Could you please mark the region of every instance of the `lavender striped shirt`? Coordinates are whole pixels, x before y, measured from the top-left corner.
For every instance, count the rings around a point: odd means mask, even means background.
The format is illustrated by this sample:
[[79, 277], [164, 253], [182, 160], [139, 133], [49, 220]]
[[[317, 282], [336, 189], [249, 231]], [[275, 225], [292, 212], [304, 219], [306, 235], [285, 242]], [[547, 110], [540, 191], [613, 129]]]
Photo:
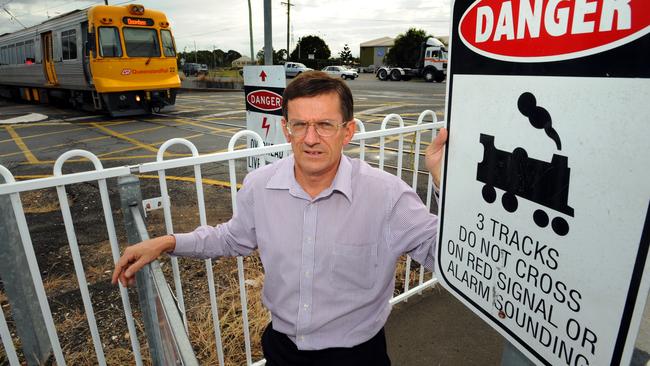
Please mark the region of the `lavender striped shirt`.
[[246, 255], [258, 249], [265, 271], [263, 303], [272, 313], [273, 328], [289, 336], [301, 350], [314, 350], [333, 347], [351, 347], [370, 339], [383, 327], [390, 312], [389, 300], [394, 290], [394, 271], [399, 256], [406, 252], [429, 269], [433, 268], [438, 218], [429, 212], [420, 199], [408, 185], [395, 176], [372, 167], [362, 161], [342, 156], [336, 176], [331, 186], [312, 199], [295, 180], [293, 155], [248, 174], [237, 196], [237, 213], [226, 223], [215, 226], [201, 226], [191, 233], [175, 235], [177, 242], [173, 255], [206, 258]]

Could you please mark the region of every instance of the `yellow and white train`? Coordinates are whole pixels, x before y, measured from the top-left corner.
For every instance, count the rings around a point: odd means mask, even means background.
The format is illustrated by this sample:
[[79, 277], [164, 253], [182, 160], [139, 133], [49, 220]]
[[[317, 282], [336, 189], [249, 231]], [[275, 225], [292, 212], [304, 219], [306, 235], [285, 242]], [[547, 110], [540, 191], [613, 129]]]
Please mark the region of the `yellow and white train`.
[[122, 6], [97, 5], [84, 10], [78, 10], [53, 18], [33, 27], [0, 36], [0, 95], [35, 102], [63, 101], [84, 109], [106, 111], [115, 116], [142, 114], [160, 110], [164, 106], [174, 104], [180, 81], [178, 74], [176, 50], [170, 25], [164, 13], [146, 8], [141, 5], [130, 4]]

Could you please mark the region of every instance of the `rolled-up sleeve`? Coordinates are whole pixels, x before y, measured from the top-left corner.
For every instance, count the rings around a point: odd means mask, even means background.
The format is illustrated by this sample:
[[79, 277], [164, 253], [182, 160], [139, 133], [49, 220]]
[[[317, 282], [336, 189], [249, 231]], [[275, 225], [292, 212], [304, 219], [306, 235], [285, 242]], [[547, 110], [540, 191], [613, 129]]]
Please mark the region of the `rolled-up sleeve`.
[[201, 258], [212, 258], [226, 256], [241, 256], [249, 255], [257, 248], [257, 244], [254, 220], [254, 206], [252, 189], [245, 178], [242, 188], [238, 191], [236, 199], [237, 205], [237, 211], [229, 221], [215, 226], [206, 225], [198, 227], [190, 233], [174, 234], [176, 241], [175, 250], [170, 254], [174, 256]]

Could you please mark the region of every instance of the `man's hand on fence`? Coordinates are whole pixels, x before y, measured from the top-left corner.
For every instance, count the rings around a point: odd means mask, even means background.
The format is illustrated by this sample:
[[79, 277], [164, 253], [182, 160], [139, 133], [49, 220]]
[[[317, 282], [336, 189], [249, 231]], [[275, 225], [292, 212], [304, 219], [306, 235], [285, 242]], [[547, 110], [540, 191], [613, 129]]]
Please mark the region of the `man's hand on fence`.
[[433, 181], [436, 187], [440, 187], [440, 180], [442, 161], [444, 146], [447, 140], [447, 132], [446, 128], [441, 128], [438, 133], [435, 139], [427, 148], [425, 152], [425, 163], [427, 168], [432, 175]]
[[163, 236], [147, 240], [132, 246], [127, 247], [115, 266], [114, 272], [112, 276], [112, 283], [117, 284], [118, 279], [122, 285], [127, 286], [133, 285], [135, 281], [135, 273], [147, 264], [157, 259], [161, 254], [173, 251], [175, 247], [175, 239], [172, 234]]

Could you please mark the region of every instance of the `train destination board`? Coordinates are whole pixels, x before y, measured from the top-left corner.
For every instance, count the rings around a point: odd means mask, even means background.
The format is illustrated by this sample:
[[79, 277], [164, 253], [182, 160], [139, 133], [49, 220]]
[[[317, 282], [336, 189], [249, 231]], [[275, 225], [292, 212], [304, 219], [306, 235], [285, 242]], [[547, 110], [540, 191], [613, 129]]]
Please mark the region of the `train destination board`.
[[[286, 142], [281, 126], [282, 110], [282, 96], [286, 83], [284, 66], [244, 66], [244, 88], [246, 107], [247, 129], [258, 133], [262, 138], [265, 145], [281, 144]], [[255, 170], [260, 165], [258, 157], [247, 158], [247, 171]], [[278, 152], [272, 155], [267, 155], [266, 160], [270, 162], [283, 158], [284, 152]], [[257, 147], [257, 141], [247, 136], [247, 148]]]
[[629, 365], [650, 284], [648, 258], [650, 242], [650, 145], [650, 3], [642, 0], [617, 1], [613, 0], [456, 0], [453, 6], [453, 18], [446, 118], [449, 131], [441, 193], [441, 224], [437, 251], [436, 270], [443, 286], [526, 355], [533, 363], [541, 365]]

